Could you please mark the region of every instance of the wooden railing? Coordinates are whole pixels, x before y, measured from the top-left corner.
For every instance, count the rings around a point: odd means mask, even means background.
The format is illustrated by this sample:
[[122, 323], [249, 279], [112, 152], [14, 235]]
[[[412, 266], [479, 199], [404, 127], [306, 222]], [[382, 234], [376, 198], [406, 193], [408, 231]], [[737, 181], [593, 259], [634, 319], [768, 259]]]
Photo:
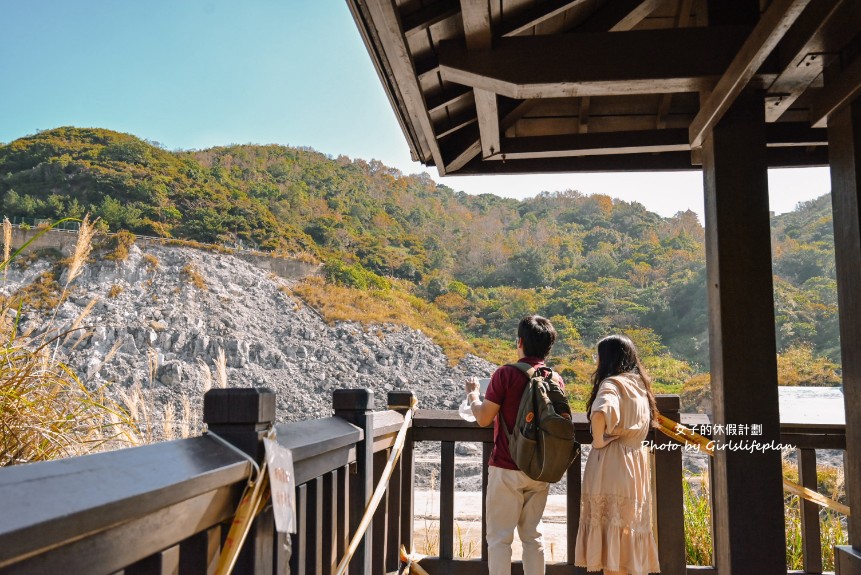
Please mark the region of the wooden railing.
[[[0, 469], [0, 574], [79, 573], [96, 574], [211, 573], [251, 466], [245, 457], [211, 437], [201, 437], [57, 461]], [[334, 417], [276, 425], [280, 444], [292, 449], [297, 487], [298, 533], [288, 537], [275, 532], [271, 508], [259, 515], [239, 557], [235, 573], [331, 574], [344, 552], [384, 465], [413, 394], [393, 391], [387, 396], [391, 411], [373, 412], [374, 396], [367, 390], [337, 390], [333, 397]], [[485, 496], [492, 431], [461, 420], [455, 412], [418, 410], [401, 457], [372, 525], [349, 565], [351, 574], [396, 572], [399, 546], [413, 542], [414, 515], [415, 445], [420, 442], [440, 443], [439, 507], [439, 554], [421, 562], [432, 573], [472, 574], [486, 572]], [[261, 439], [274, 420], [275, 396], [266, 390], [222, 389], [206, 393], [203, 417], [210, 431], [262, 462]], [[655, 519], [662, 573], [673, 575], [714, 573], [715, 568], [686, 566], [682, 498], [682, 450], [657, 450], [654, 457]], [[455, 557], [455, 443], [478, 442], [482, 445], [482, 520], [480, 557], [466, 559]], [[845, 449], [845, 432], [841, 426], [783, 426], [780, 442], [798, 445], [801, 483], [815, 489], [815, 449]], [[566, 478], [567, 561], [547, 564], [547, 574], [584, 573], [571, 564], [579, 519], [581, 459], [575, 460]], [[817, 508], [805, 502], [803, 517], [806, 573], [822, 572]], [[707, 423], [706, 416], [679, 414], [678, 396], [658, 396], [659, 408], [665, 415], [689, 425]], [[591, 441], [585, 416], [575, 417], [579, 440], [585, 444]], [[658, 445], [673, 441], [659, 433], [651, 438]], [[513, 573], [523, 572], [517, 563]]]

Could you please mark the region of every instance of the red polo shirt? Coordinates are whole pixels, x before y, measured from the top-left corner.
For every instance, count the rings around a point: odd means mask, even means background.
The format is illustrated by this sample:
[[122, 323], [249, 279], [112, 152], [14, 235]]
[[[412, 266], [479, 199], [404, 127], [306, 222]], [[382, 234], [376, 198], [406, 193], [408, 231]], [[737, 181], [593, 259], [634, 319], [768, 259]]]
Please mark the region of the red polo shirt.
[[[519, 469], [511, 458], [508, 445], [508, 439], [498, 418], [502, 416], [510, 432], [514, 427], [522, 395], [527, 383], [527, 376], [517, 368], [508, 366], [502, 366], [493, 373], [486, 393], [484, 398], [501, 406], [500, 411], [494, 421], [494, 446], [490, 456], [489, 465], [507, 469], [515, 470]], [[545, 365], [543, 359], [536, 357], [524, 357], [517, 361], [536, 367]], [[564, 382], [560, 380], [560, 384], [564, 387]]]

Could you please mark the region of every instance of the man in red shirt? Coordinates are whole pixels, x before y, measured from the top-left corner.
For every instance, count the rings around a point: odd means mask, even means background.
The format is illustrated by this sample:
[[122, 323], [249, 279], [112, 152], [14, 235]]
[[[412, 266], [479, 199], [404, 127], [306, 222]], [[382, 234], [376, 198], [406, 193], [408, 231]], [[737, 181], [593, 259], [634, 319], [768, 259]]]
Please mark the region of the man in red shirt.
[[[478, 424], [484, 428], [494, 422], [494, 443], [489, 462], [487, 494], [487, 536], [489, 575], [510, 575], [513, 534], [516, 526], [523, 548], [522, 559], [524, 575], [543, 575], [545, 565], [543, 540], [538, 528], [546, 504], [549, 484], [531, 479], [516, 466], [510, 455], [507, 436], [497, 418], [502, 416], [509, 429], [514, 428], [521, 397], [528, 381], [526, 375], [516, 367], [502, 366], [495, 371], [491, 378], [484, 401], [480, 401], [477, 381], [473, 378], [466, 383], [467, 399]], [[537, 315], [523, 317], [519, 324], [516, 343], [521, 362], [534, 366], [542, 366], [556, 338], [556, 332], [549, 320]]]

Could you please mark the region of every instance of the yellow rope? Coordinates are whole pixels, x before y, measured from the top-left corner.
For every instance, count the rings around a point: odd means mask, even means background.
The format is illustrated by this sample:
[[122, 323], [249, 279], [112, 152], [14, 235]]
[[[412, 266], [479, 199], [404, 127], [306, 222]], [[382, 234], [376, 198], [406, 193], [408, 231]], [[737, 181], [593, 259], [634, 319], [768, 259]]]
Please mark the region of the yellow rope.
[[[666, 435], [680, 442], [697, 446], [710, 456], [714, 456], [712, 441], [675, 421], [659, 413], [657, 417], [659, 425], [658, 429]], [[826, 507], [848, 516], [850, 515], [850, 508], [817, 492], [793, 482], [783, 479], [784, 490], [821, 506]]]
[[[374, 514], [388, 486], [388, 482], [394, 470], [395, 465], [401, 454], [408, 429], [417, 405], [417, 400], [413, 397], [412, 404], [405, 415], [403, 424], [395, 440], [392, 451], [384, 468], [380, 479], [370, 500], [366, 506], [364, 514], [351, 540], [344, 556], [338, 565], [334, 575], [343, 575], [346, 571], [350, 561], [367, 529]], [[366, 438], [368, 442], [373, 438]]]
[[255, 481], [250, 480], [244, 491], [226, 539], [215, 571], [215, 575], [230, 575], [249, 531], [253, 520], [262, 510], [269, 496], [268, 490], [269, 486], [266, 470], [267, 465], [265, 460]]

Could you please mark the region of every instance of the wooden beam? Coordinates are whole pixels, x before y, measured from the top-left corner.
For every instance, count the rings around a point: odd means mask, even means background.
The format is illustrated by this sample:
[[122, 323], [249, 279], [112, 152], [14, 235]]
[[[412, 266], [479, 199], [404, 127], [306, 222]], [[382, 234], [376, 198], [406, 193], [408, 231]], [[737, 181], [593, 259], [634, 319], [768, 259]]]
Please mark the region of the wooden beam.
[[463, 110], [456, 114], [447, 114], [444, 120], [434, 125], [435, 135], [436, 139], [441, 139], [459, 130], [468, 125], [476, 123], [477, 119], [474, 110], [470, 107]]
[[[470, 52], [489, 52], [492, 46], [491, 18], [487, 0], [461, 0], [461, 12], [467, 48]], [[482, 155], [486, 158], [499, 152], [500, 144], [499, 116], [496, 94], [491, 91], [475, 88], [474, 92], [477, 118], [479, 126]]]
[[689, 130], [691, 146], [695, 148], [701, 147], [704, 137], [721, 119], [741, 92], [748, 84], [762, 64], [789, 28], [799, 16], [811, 0], [774, 0], [759, 21], [720, 80], [691, 124]]
[[433, 136], [433, 129], [421, 88], [416, 77], [410, 52], [400, 26], [394, 4], [388, 0], [368, 0], [366, 5], [374, 22], [380, 29], [380, 41], [391, 66], [394, 78], [413, 121], [425, 135], [433, 160], [441, 176], [446, 172], [438, 142]]
[[379, 37], [377, 28], [368, 24], [372, 19], [366, 3], [355, 0], [348, 0], [347, 3], [355, 21], [359, 24], [358, 28], [384, 89], [407, 141], [413, 161], [427, 162], [431, 158], [430, 148], [427, 141], [427, 135], [422, 133], [415, 124], [411, 112], [407, 108], [401, 95]]
[[480, 137], [483, 157], [487, 158], [499, 153], [500, 149], [500, 129], [497, 96], [495, 93], [484, 90], [474, 89], [476, 104], [476, 111], [480, 132]]
[[[661, 95], [656, 122], [656, 128], [661, 129], [666, 128], [666, 118], [670, 110], [672, 101], [672, 93]], [[689, 25], [691, 11], [693, 0], [681, 0], [675, 22], [676, 28], [685, 28]]]
[[820, 95], [813, 103], [811, 107], [811, 125], [818, 128], [825, 127], [828, 123], [828, 117], [846, 106], [861, 94], [861, 56], [859, 56], [835, 78], [827, 84]]
[[501, 37], [507, 37], [516, 36], [525, 32], [547, 20], [556, 16], [578, 5], [583, 3], [588, 0], [547, 0], [546, 2], [539, 3], [516, 14], [512, 17], [508, 17], [501, 23], [500, 27]]
[[[834, 240], [845, 417], [846, 450], [844, 460], [846, 494], [850, 508], [861, 509], [861, 470], [858, 465], [861, 455], [861, 99], [856, 98], [852, 103], [836, 110], [828, 120], [828, 127]], [[849, 545], [861, 551], [861, 513], [853, 512], [848, 520]], [[846, 573], [858, 573], [849, 569]]]
[[454, 104], [460, 101], [468, 99], [472, 97], [472, 89], [468, 87], [456, 84], [451, 84], [437, 94], [426, 97], [426, 102], [428, 109], [428, 113], [431, 114], [446, 107]]
[[575, 33], [603, 32], [608, 31], [616, 32], [630, 30], [658, 7], [665, 0], [616, 0], [605, 3], [600, 9], [582, 24], [575, 29]]
[[541, 136], [510, 138], [503, 139], [502, 153], [506, 161], [517, 159], [580, 156], [630, 154], [651, 152], [686, 151], [690, 149], [686, 129], [584, 133], [561, 136]]
[[[447, 160], [446, 167], [447, 171], [457, 171], [481, 153], [480, 133], [477, 126], [469, 126], [453, 134], [441, 143]], [[507, 102], [501, 107], [503, 118], [500, 124], [500, 131], [503, 132], [534, 107], [535, 101], [526, 101], [512, 105]]]
[[[700, 170], [702, 168], [691, 165], [691, 154], [687, 152], [665, 152], [657, 153], [593, 156], [577, 156], [554, 158], [520, 159], [501, 161], [484, 161], [475, 156], [457, 170], [449, 170], [448, 175], [488, 175], [552, 173], [629, 172], [643, 172]], [[767, 148], [766, 155], [769, 168], [828, 166], [828, 153], [826, 147], [816, 147], [811, 150], [799, 147]]]
[[422, 7], [417, 10], [401, 16], [402, 27], [406, 36], [421, 32], [435, 24], [458, 14], [460, 7], [459, 0], [438, 0], [432, 4]]
[[444, 80], [491, 91], [514, 99], [616, 95], [639, 93], [695, 92], [712, 88], [715, 81], [731, 62], [750, 30], [746, 27], [725, 27], [717, 29], [710, 28], [630, 31], [617, 33], [575, 34], [502, 38], [494, 42], [494, 49], [490, 52], [473, 52], [454, 40], [441, 42], [438, 49], [441, 74]]
[[580, 99], [580, 104], [578, 114], [578, 129], [579, 133], [584, 134], [588, 132], [588, 127], [590, 104], [590, 96], [585, 96]]
[[845, 4], [844, 0], [820, 0], [809, 5], [800, 16], [796, 24], [786, 35], [779, 45], [777, 51], [783, 69], [773, 84], [769, 87], [766, 99], [766, 122], [773, 122], [779, 119], [822, 72], [830, 55], [822, 53], [822, 30], [832, 21], [841, 14], [841, 9]]
[[[780, 441], [776, 347], [764, 107], [756, 92], [748, 92], [739, 97], [713, 129], [708, 131], [702, 148], [705, 201], [706, 254], [711, 386], [715, 424], [762, 424], [761, 444]], [[780, 526], [784, 515], [781, 457], [780, 451], [751, 452], [716, 449], [713, 494], [715, 564], [723, 572], [735, 575], [786, 575], [784, 529], [763, 529], [763, 525]], [[741, 441], [741, 437], [718, 435], [714, 439], [723, 446]]]
[[[495, 159], [509, 161], [517, 159], [651, 153], [677, 151], [690, 151], [690, 146], [686, 128], [584, 133], [564, 135], [503, 138], [501, 152]], [[770, 147], [796, 147], [827, 146], [827, 131], [823, 129], [812, 129], [805, 123], [775, 123], [766, 126], [766, 144]]]

